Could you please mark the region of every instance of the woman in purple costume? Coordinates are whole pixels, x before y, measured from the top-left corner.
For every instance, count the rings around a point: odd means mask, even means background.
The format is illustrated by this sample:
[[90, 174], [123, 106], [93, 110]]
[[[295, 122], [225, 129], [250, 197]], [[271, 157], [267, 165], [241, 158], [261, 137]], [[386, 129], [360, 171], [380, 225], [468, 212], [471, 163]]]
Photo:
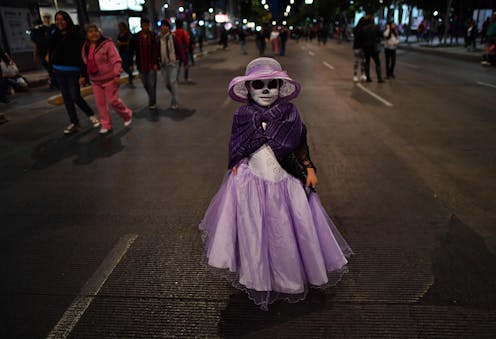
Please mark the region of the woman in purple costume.
[[308, 286], [322, 288], [335, 285], [346, 271], [347, 257], [353, 252], [325, 211], [315, 191], [317, 183], [316, 171], [310, 157], [306, 139], [306, 129], [295, 106], [288, 101], [298, 96], [300, 85], [289, 77], [278, 62], [271, 58], [257, 58], [248, 64], [245, 75], [234, 78], [229, 85], [229, 94], [233, 100], [245, 103], [234, 114], [232, 131], [229, 149], [229, 169], [219, 191], [212, 200], [200, 225], [205, 241], [204, 263], [211, 269], [227, 278], [234, 286], [246, 292], [251, 299], [264, 310], [268, 310], [268, 305], [280, 298], [294, 303], [307, 297]]

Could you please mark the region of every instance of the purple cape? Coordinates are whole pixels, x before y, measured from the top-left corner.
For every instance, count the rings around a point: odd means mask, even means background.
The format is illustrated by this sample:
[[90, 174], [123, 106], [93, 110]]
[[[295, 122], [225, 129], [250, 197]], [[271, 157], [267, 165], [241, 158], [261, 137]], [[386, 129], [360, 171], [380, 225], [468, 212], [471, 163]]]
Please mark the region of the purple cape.
[[[300, 145], [304, 136], [304, 128], [298, 112], [296, 108], [292, 103], [286, 102], [281, 102], [270, 108], [264, 108], [252, 103], [240, 107], [234, 114], [231, 137], [229, 147], [229, 161], [228, 168], [231, 168], [239, 163], [243, 159], [249, 156], [265, 144], [268, 144], [274, 152], [277, 159], [280, 162]], [[266, 122], [268, 127], [264, 130], [262, 126], [262, 122]]]

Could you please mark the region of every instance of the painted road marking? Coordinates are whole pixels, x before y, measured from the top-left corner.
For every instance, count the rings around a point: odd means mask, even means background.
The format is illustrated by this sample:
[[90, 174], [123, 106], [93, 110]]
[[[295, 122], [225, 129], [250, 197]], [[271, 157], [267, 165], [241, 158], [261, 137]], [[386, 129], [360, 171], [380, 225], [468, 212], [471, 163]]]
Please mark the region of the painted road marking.
[[324, 65], [332, 70], [336, 69], [331, 65], [328, 63], [324, 61], [323, 62]]
[[139, 235], [133, 234], [128, 234], [121, 237], [118, 242], [100, 265], [91, 278], [88, 280], [72, 303], [62, 316], [61, 318], [48, 335], [47, 338], [67, 338], [86, 310], [98, 293], [114, 269]]
[[308, 54], [311, 56], [315, 56], [315, 53], [312, 51], [308, 51]]
[[488, 83], [482, 82], [481, 83], [480, 81], [476, 83], [479, 85], [493, 88], [496, 88], [496, 85]]
[[385, 105], [389, 107], [392, 107], [393, 105], [392, 103], [386, 100], [380, 96], [370, 90], [366, 88], [361, 84], [357, 84], [357, 88], [358, 87], [376, 99], [381, 102]]

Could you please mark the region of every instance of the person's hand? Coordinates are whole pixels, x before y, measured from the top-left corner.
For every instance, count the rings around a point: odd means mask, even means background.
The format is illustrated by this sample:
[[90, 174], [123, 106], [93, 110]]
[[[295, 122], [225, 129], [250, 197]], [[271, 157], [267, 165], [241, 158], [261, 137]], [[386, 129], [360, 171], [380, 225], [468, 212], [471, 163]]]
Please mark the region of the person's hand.
[[134, 65], [129, 65], [129, 69], [132, 71], [134, 71]]
[[318, 181], [314, 168], [307, 168], [307, 176], [306, 185], [307, 187], [315, 189], [317, 187]]
[[120, 77], [115, 77], [114, 80], [114, 82], [118, 85], [120, 85]]
[[189, 67], [189, 65], [188, 64], [184, 64], [184, 69], [188, 69]]
[[86, 78], [81, 76], [79, 79], [79, 82], [80, 86], [84, 86], [85, 85], [87, 81], [86, 82]]
[[158, 66], [156, 65], [153, 66], [153, 71], [157, 71], [158, 70]]
[[237, 166], [232, 167], [232, 170], [231, 170], [234, 175], [238, 174], [237, 173]]

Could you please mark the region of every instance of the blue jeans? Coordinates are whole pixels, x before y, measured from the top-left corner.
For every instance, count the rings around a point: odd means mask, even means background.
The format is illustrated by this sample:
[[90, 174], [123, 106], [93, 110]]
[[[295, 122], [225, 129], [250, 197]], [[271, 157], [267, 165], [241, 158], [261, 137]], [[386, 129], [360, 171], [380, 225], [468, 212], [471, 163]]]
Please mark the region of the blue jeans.
[[80, 96], [80, 87], [79, 82], [80, 72], [72, 71], [62, 71], [54, 70], [54, 75], [61, 92], [67, 112], [69, 116], [71, 122], [77, 126], [79, 126], [79, 121], [76, 110], [76, 105], [89, 117], [94, 115], [94, 112], [84, 99]]
[[166, 87], [170, 92], [172, 96], [171, 101], [171, 105], [176, 105], [177, 103], [177, 73], [178, 65], [174, 63], [174, 64], [163, 65], [161, 69], [161, 72], [165, 82], [166, 86]]
[[156, 71], [142, 72], [140, 70], [139, 74], [140, 78], [147, 93], [149, 98], [149, 105], [155, 105], [156, 103], [156, 91], [157, 73]]

